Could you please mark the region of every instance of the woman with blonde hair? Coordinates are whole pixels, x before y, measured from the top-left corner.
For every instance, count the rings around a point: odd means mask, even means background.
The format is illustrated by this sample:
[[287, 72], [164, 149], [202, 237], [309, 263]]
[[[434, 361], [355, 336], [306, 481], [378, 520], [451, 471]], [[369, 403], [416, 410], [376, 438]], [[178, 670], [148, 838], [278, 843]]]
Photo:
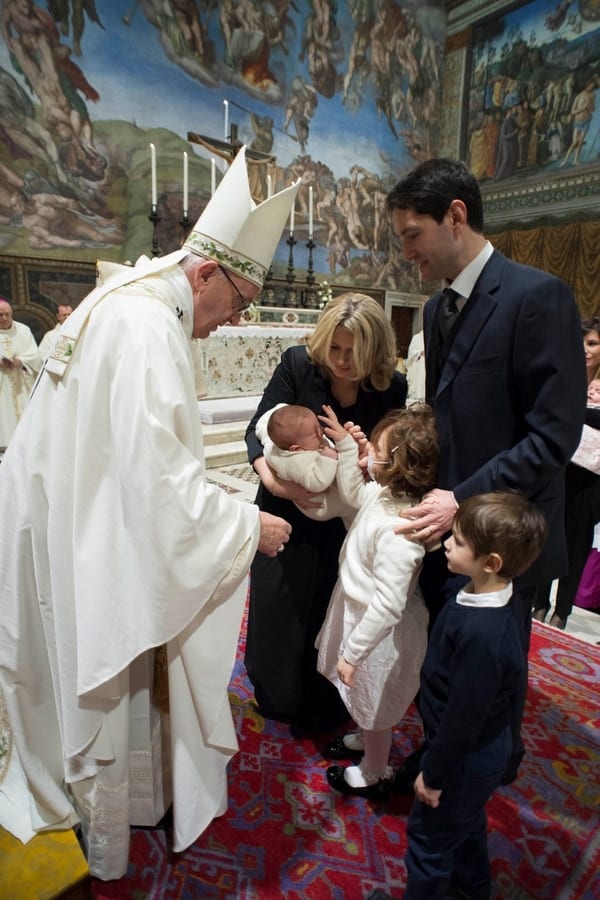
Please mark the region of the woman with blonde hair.
[[261, 509], [281, 516], [292, 524], [291, 539], [275, 559], [258, 553], [252, 567], [245, 663], [260, 713], [268, 718], [288, 722], [306, 730], [328, 732], [345, 722], [349, 715], [334, 686], [317, 672], [315, 638], [322, 624], [337, 576], [338, 556], [346, 531], [340, 518], [318, 522], [304, 515], [298, 507], [310, 508], [313, 495], [295, 483], [278, 479], [264, 458], [263, 449], [255, 434], [256, 421], [268, 410], [280, 403], [308, 406], [319, 416], [327, 404], [342, 423], [357, 422], [367, 435], [386, 412], [405, 406], [407, 389], [405, 377], [396, 371], [396, 343], [394, 331], [379, 302], [361, 293], [346, 293], [328, 302], [306, 344], [286, 350], [264, 392], [262, 400], [246, 432], [249, 460], [262, 481], [255, 501]]

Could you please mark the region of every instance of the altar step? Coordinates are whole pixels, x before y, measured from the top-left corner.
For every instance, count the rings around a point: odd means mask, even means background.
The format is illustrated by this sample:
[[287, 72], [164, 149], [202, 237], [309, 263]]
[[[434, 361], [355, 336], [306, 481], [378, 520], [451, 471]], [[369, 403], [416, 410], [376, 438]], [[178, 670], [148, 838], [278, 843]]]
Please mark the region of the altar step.
[[208, 469], [247, 463], [247, 450], [244, 438], [245, 430], [260, 400], [260, 395], [241, 395], [229, 398], [201, 399], [198, 404], [203, 425], [206, 464]]
[[206, 465], [208, 469], [220, 468], [247, 462], [247, 450], [244, 437], [247, 422], [226, 422], [215, 424], [203, 424], [203, 433]]

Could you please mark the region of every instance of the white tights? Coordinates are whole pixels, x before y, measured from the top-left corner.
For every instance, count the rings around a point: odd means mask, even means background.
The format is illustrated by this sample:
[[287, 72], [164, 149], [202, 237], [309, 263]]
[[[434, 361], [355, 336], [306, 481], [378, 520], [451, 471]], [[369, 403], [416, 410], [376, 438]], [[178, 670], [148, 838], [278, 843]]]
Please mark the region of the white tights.
[[363, 787], [373, 784], [379, 780], [391, 777], [392, 771], [388, 764], [392, 741], [392, 728], [376, 731], [363, 729], [357, 734], [348, 735], [344, 736], [344, 743], [351, 749], [364, 749], [364, 755], [359, 765], [347, 767], [344, 772], [347, 783], [353, 787]]

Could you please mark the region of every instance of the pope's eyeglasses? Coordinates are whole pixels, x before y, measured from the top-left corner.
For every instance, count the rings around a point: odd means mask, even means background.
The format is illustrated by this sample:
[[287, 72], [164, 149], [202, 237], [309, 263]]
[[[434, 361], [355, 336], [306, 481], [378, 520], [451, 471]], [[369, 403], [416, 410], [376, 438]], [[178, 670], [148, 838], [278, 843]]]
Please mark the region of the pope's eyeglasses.
[[233, 305], [233, 313], [235, 314], [240, 313], [249, 308], [253, 301], [250, 299], [245, 298], [237, 286], [224, 267], [219, 266], [219, 269], [232, 287], [235, 293], [237, 299], [234, 298]]

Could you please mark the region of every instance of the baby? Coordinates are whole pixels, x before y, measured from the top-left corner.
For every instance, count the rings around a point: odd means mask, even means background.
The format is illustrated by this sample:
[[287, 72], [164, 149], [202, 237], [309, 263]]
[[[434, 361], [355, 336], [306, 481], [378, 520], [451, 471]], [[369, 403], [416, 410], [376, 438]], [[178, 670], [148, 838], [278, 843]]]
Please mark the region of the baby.
[[593, 379], [589, 384], [587, 394], [587, 407], [600, 407], [600, 379]]
[[315, 413], [309, 408], [299, 405], [278, 404], [261, 416], [256, 425], [256, 434], [263, 445], [264, 457], [277, 476], [281, 479], [291, 481], [318, 495], [314, 499], [321, 506], [312, 508], [299, 507], [304, 514], [313, 519], [323, 520], [342, 515], [347, 511], [347, 507], [341, 503], [335, 483], [338, 461], [338, 454], [327, 437]]

